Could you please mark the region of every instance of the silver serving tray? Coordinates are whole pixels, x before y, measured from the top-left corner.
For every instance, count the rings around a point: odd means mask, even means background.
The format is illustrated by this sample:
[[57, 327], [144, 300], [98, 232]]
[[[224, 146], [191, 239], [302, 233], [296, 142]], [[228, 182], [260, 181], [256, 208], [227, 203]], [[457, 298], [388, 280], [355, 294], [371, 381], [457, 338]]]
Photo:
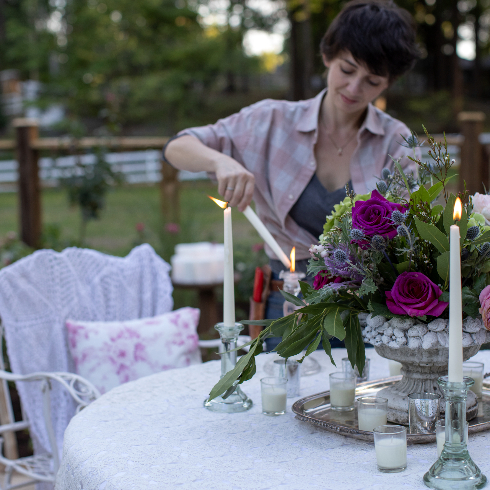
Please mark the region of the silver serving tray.
[[[373, 432], [359, 430], [357, 419], [357, 408], [349, 412], [333, 411], [330, 406], [330, 391], [319, 393], [305, 397], [295, 402], [292, 407], [297, 419], [310, 423], [332, 432], [356, 439], [373, 442]], [[469, 434], [490, 430], [490, 385], [483, 381], [483, 397], [479, 404], [477, 417], [469, 422]], [[402, 376], [395, 376], [378, 380], [361, 383], [356, 386], [356, 397], [373, 395], [380, 390], [393, 384], [400, 380]], [[415, 444], [435, 442], [435, 433], [423, 434], [407, 434], [407, 444]]]

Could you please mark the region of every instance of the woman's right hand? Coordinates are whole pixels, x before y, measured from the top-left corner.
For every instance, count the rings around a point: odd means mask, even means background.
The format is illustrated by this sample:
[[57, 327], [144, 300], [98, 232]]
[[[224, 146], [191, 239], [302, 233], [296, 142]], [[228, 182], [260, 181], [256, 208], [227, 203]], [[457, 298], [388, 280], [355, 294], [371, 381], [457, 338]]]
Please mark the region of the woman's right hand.
[[218, 193], [227, 201], [231, 207], [237, 206], [239, 211], [243, 212], [247, 206], [251, 203], [253, 197], [255, 181], [253, 174], [247, 170], [235, 160], [229, 157], [222, 155], [215, 164], [215, 172], [218, 183]]

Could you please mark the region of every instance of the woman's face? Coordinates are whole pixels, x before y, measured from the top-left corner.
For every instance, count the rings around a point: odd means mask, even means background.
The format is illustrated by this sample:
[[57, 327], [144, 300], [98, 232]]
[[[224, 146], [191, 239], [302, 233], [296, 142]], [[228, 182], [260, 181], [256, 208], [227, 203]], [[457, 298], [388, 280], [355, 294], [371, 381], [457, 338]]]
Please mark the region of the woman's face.
[[388, 87], [389, 83], [388, 77], [376, 75], [370, 72], [365, 65], [357, 63], [349, 51], [342, 51], [335, 59], [328, 61], [324, 58], [324, 64], [329, 69], [327, 78], [328, 90], [328, 96], [337, 108], [342, 111], [348, 113], [352, 113], [362, 111]]

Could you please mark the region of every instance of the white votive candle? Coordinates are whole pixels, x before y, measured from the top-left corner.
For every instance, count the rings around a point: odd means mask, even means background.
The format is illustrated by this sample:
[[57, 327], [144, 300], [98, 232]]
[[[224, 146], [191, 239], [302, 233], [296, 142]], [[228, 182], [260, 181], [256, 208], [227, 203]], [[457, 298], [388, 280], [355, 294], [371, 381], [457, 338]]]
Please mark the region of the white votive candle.
[[402, 364], [398, 362], [393, 360], [389, 360], [389, 370], [390, 376], [394, 376], [401, 375], [401, 372]]
[[471, 378], [474, 380], [474, 384], [470, 388], [471, 392], [472, 390], [478, 398], [482, 398], [483, 383], [484, 363], [472, 361], [468, 361], [463, 364], [463, 375]]
[[280, 412], [284, 411], [286, 406], [287, 390], [283, 388], [278, 388], [272, 387], [262, 391], [262, 403], [263, 411], [268, 412]]
[[390, 438], [385, 438], [377, 442], [375, 446], [376, 455], [378, 466], [385, 469], [396, 469], [406, 467], [407, 463], [407, 449], [406, 442], [399, 438], [392, 437]]
[[338, 385], [333, 385], [330, 391], [330, 400], [332, 405], [338, 407], [349, 407], [354, 404], [355, 394], [355, 389], [348, 386]]
[[406, 428], [399, 425], [383, 425], [375, 428], [373, 432], [374, 434], [375, 449], [378, 469], [383, 472], [396, 472], [403, 471], [407, 465], [407, 453]]
[[282, 377], [267, 377], [261, 379], [262, 408], [262, 412], [267, 415], [279, 415], [284, 414], [286, 410], [287, 388], [287, 379]]
[[358, 425], [360, 430], [367, 431], [372, 431], [378, 426], [387, 424], [387, 412], [385, 409], [377, 408], [365, 408], [358, 411]]

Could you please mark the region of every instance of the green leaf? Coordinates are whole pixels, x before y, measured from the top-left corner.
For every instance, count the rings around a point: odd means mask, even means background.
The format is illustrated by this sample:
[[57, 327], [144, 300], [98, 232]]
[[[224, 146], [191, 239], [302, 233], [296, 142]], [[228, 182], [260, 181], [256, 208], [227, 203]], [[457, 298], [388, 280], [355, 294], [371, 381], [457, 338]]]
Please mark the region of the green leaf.
[[315, 351], [316, 351], [318, 347], [321, 340], [321, 334], [318, 334], [314, 341], [311, 343], [310, 344], [307, 349], [305, 354], [300, 361], [301, 362], [309, 355]]
[[282, 290], [280, 290], [280, 292], [285, 299], [291, 303], [297, 306], [301, 307], [306, 306], [306, 303], [294, 295]]
[[378, 302], [372, 302], [370, 301], [368, 305], [368, 309], [371, 311], [372, 317], [378, 316], [382, 316], [387, 318], [391, 318], [399, 316], [392, 313], [391, 313], [386, 304], [376, 303]]
[[358, 335], [357, 331], [360, 327], [357, 313], [350, 312], [344, 321], [344, 325], [346, 333], [345, 340], [345, 344], [347, 351], [349, 360], [353, 367], [356, 363], [357, 347]]
[[443, 302], [449, 302], [449, 291], [444, 291], [440, 296], [438, 299]]
[[364, 368], [365, 362], [365, 349], [364, 342], [362, 336], [361, 329], [357, 327], [357, 332], [358, 338], [357, 343], [356, 362], [358, 369], [359, 373], [362, 373]]
[[302, 295], [306, 298], [307, 297], [311, 294], [315, 292], [315, 291], [308, 283], [303, 281], [299, 281], [299, 283]]
[[471, 242], [473, 246], [474, 245], [477, 245], [490, 241], [490, 231], [486, 231], [486, 232], [482, 234], [482, 235]]
[[283, 337], [288, 328], [293, 326], [295, 320], [295, 316], [294, 314], [288, 315], [284, 317], [274, 320], [270, 327], [271, 336], [276, 337]]
[[[295, 342], [292, 343], [288, 342], [282, 342], [276, 347], [276, 351], [281, 357], [286, 358], [291, 357], [298, 354], [302, 351], [312, 342], [316, 335], [318, 331], [312, 331], [305, 337], [301, 338]], [[283, 347], [283, 343], [287, 344]]]
[[430, 187], [428, 190], [429, 197], [428, 202], [432, 202], [440, 194], [443, 189], [443, 183], [441, 182], [437, 182], [437, 183]]
[[473, 286], [473, 290], [479, 295], [480, 292], [486, 287], [487, 283], [487, 279], [486, 274], [481, 274], [481, 275], [477, 277], [474, 281]]
[[417, 191], [413, 192], [410, 196], [410, 200], [414, 202], [414, 203], [423, 202], [431, 202], [432, 200], [428, 191], [425, 187], [421, 186]]
[[212, 389], [209, 395], [209, 401], [224, 393], [229, 389], [247, 367], [251, 358], [254, 356], [255, 348], [253, 345], [248, 353], [240, 358], [234, 368], [226, 373], [218, 382]]
[[400, 274], [408, 270], [408, 267], [410, 263], [409, 261], [405, 261], [398, 264], [395, 264], [395, 267]]
[[437, 270], [439, 275], [443, 281], [443, 285], [447, 285], [449, 281], [449, 270], [450, 252], [448, 251], [443, 253], [437, 257]]
[[252, 357], [250, 362], [247, 367], [242, 373], [239, 378], [241, 383], [250, 379], [255, 375], [256, 371], [256, 368], [255, 357], [256, 356]]
[[468, 303], [463, 306], [463, 312], [464, 312], [468, 315], [473, 318], [476, 318], [481, 317], [479, 311], [479, 303]]
[[454, 206], [456, 198], [455, 194], [450, 194], [450, 195], [447, 201], [445, 209], [443, 215], [443, 220], [444, 228], [446, 232], [448, 236], [450, 231], [450, 226], [454, 224], [453, 214], [454, 210]]
[[358, 292], [359, 295], [362, 296], [374, 293], [378, 290], [378, 288], [371, 277], [368, 277], [363, 280]]
[[465, 208], [463, 207], [461, 220], [457, 221], [456, 223], [457, 225], [460, 229], [460, 243], [462, 247], [462, 245], [466, 237], [468, 226], [468, 218], [467, 213]]
[[398, 160], [397, 160], [390, 156], [394, 163], [395, 168], [398, 170], [404, 182], [407, 189], [409, 195], [411, 195], [410, 192], [410, 187], [408, 184], [408, 182], [404, 172]]
[[422, 239], [426, 240], [433, 244], [440, 253], [445, 253], [443, 252], [449, 251], [449, 241], [446, 235], [442, 232], [435, 226], [431, 224], [425, 223], [416, 217], [414, 219], [416, 224], [417, 230]]
[[241, 320], [240, 323], [247, 325], [253, 325], [264, 326], [268, 327], [269, 326], [277, 320], [271, 319], [266, 319], [262, 320]]
[[329, 340], [328, 335], [324, 329], [322, 332], [322, 345], [326, 353], [330, 358], [331, 362], [335, 367], [336, 365], [331, 353], [331, 345]]
[[339, 339], [339, 340], [343, 340], [346, 334], [341, 316], [342, 308], [339, 307], [334, 309], [328, 313], [325, 317], [323, 325], [326, 331], [331, 335]]
[[431, 215], [433, 216], [437, 216], [441, 214], [444, 210], [444, 207], [441, 205], [435, 205], [431, 210]]

